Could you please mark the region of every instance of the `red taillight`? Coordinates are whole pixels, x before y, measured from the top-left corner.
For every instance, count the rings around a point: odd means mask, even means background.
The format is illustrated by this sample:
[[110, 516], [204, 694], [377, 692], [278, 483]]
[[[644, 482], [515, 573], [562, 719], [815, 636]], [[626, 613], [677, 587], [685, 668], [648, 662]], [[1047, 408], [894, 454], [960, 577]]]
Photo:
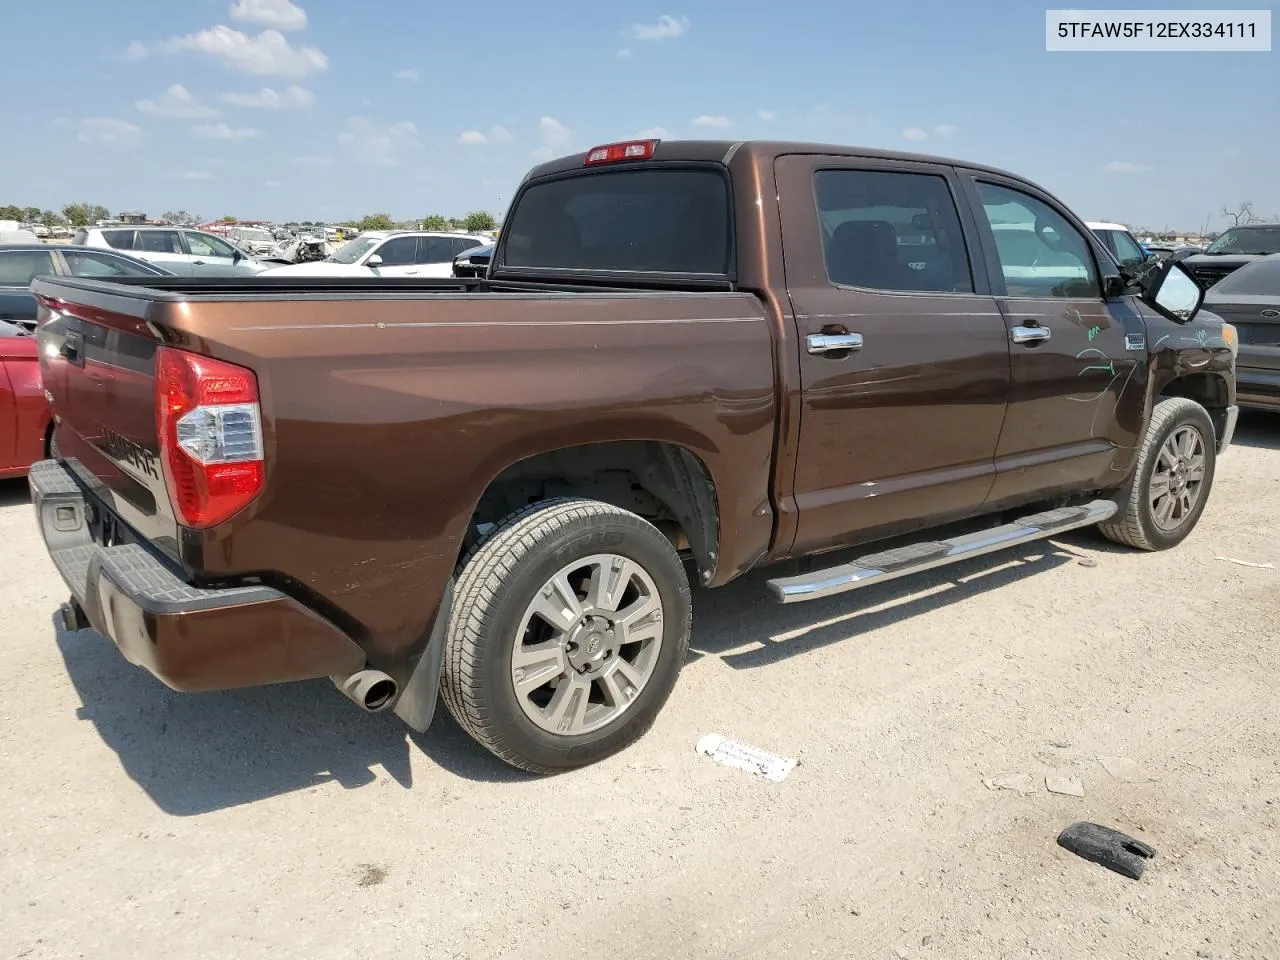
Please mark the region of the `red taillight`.
[[261, 492], [265, 479], [260, 412], [256, 378], [250, 369], [169, 347], [161, 347], [157, 350], [155, 381], [158, 435], [164, 471], [173, 507], [181, 524], [195, 528], [211, 527], [233, 516]]
[[585, 165], [591, 165], [616, 162], [627, 160], [643, 160], [652, 158], [658, 140], [644, 140], [623, 142], [595, 147], [588, 151], [585, 160]]

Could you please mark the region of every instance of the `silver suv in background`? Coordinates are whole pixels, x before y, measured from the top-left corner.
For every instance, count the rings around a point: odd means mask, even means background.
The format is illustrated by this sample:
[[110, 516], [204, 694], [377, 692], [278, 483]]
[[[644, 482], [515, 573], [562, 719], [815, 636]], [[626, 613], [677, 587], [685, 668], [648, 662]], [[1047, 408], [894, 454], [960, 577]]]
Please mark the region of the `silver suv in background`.
[[71, 242], [75, 245], [122, 251], [181, 276], [222, 276], [258, 274], [265, 266], [242, 252], [224, 239], [202, 231], [187, 228], [158, 226], [124, 226], [80, 228]]

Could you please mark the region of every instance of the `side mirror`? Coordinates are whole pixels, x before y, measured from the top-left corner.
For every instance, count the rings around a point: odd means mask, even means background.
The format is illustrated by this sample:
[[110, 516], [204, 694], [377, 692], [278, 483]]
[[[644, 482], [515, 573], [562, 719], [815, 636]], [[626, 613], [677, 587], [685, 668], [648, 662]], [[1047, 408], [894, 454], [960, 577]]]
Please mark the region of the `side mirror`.
[[1145, 280], [1142, 300], [1167, 318], [1179, 323], [1190, 323], [1200, 309], [1204, 298], [1204, 291], [1187, 268], [1174, 258], [1161, 261], [1160, 268]]
[[374, 268], [378, 267], [383, 264], [383, 260], [380, 255], [374, 254], [367, 259], [365, 263], [367, 267]]
[[240, 260], [244, 259], [244, 255], [239, 249], [233, 248], [233, 254], [232, 258], [234, 263], [238, 263]]

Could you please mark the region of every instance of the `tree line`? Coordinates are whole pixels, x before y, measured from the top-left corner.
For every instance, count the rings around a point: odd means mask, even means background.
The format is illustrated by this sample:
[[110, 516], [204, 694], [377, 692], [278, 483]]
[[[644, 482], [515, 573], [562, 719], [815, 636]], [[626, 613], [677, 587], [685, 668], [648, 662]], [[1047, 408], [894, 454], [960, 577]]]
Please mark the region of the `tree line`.
[[[497, 229], [497, 220], [493, 215], [485, 211], [473, 211], [460, 218], [452, 218], [439, 214], [430, 214], [421, 220], [423, 230], [434, 231], [444, 231], [461, 230], [472, 233]], [[343, 226], [363, 231], [395, 229], [396, 224], [387, 212], [367, 215], [361, 219], [344, 222]]]

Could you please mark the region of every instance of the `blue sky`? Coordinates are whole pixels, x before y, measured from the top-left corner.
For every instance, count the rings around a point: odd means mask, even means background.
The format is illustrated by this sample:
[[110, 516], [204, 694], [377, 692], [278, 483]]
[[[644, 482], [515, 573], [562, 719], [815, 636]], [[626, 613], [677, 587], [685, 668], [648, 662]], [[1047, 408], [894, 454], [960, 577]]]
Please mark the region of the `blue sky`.
[[1280, 215], [1280, 53], [1046, 53], [1043, 6], [1005, 0], [976, 5], [936, 0], [873, 4], [812, 0], [804, 5], [773, 2], [509, 2], [505, 0], [296, 0], [60, 0], [56, 3], [2, 3], [0, 29], [7, 42], [0, 66], [8, 122], [0, 157], [0, 202], [56, 208], [76, 199], [156, 214], [181, 207], [209, 218], [344, 219], [383, 210], [398, 218], [504, 209], [525, 170], [539, 158], [656, 130], [663, 137], [806, 139], [935, 153], [996, 164], [1039, 181], [1084, 216], [1183, 229], [1223, 225], [1218, 209], [1248, 199], [1262, 216]]

